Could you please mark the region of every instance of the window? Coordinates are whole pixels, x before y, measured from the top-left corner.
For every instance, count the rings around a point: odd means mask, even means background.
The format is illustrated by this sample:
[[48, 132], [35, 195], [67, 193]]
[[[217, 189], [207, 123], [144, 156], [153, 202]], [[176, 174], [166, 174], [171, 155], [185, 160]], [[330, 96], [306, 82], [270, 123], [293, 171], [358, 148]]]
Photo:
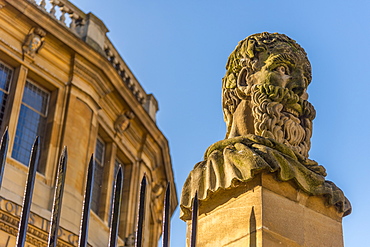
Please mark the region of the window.
[[116, 144], [113, 142], [111, 140], [104, 130], [100, 129], [98, 132], [98, 136], [96, 140], [94, 155], [95, 164], [94, 173], [94, 177], [91, 200], [91, 210], [103, 221], [110, 225], [111, 221], [112, 208], [113, 202], [114, 187], [115, 183], [115, 178], [118, 172], [119, 166], [123, 164], [121, 159], [122, 155], [118, 159], [117, 153], [118, 153]]
[[91, 209], [98, 215], [99, 211], [101, 192], [103, 181], [104, 163], [105, 147], [105, 143], [99, 138], [98, 138], [96, 143], [95, 152], [95, 163], [94, 176], [93, 189], [91, 201]]
[[6, 108], [6, 104], [8, 99], [10, 85], [12, 78], [13, 70], [8, 67], [0, 62], [0, 126], [2, 125], [4, 114]]
[[34, 84], [28, 81], [27, 80], [25, 87], [23, 95], [21, 107], [19, 115], [18, 122], [14, 144], [12, 153], [12, 157], [25, 165], [28, 165], [31, 150], [36, 136], [39, 136], [41, 142], [45, 136], [45, 127], [49, 100], [50, 94]]

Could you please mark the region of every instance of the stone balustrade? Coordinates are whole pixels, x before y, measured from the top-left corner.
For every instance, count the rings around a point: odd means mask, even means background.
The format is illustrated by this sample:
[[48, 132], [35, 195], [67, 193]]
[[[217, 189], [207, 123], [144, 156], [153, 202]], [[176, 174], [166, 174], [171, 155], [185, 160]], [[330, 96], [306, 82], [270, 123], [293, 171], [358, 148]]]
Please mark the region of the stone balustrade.
[[53, 17], [53, 18], [57, 20], [62, 24], [70, 28], [74, 33], [78, 34], [80, 28], [85, 25], [84, 21], [86, 17], [86, 14], [68, 1], [64, 0], [48, 0], [50, 1], [42, 0], [37, 1], [35, 0], [27, 0], [33, 3]]
[[[89, 14], [85, 13], [67, 0], [27, 0], [35, 5], [42, 10], [49, 14], [50, 16], [61, 24], [68, 28], [79, 37], [86, 41], [86, 35], [89, 24]], [[104, 33], [105, 38], [103, 50], [103, 54], [116, 70], [124, 82], [132, 92], [140, 104], [142, 104], [145, 109], [146, 100], [148, 96], [137, 80], [132, 74], [119, 54], [109, 39]], [[98, 49], [97, 51], [101, 53]]]

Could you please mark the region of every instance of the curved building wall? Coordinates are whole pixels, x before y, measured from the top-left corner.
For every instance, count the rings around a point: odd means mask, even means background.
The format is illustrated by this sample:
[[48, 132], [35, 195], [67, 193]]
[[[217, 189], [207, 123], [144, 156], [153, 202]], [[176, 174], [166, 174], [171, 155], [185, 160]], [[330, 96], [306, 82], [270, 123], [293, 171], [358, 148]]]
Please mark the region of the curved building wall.
[[[67, 1], [63, 1], [54, 8], [68, 7], [72, 18], [67, 26], [53, 15], [51, 7], [43, 6], [32, 1], [20, 0], [0, 0], [0, 97], [1, 107], [0, 116], [1, 132], [8, 126], [10, 138], [3, 183], [0, 193], [0, 212], [12, 219], [17, 219], [23, 198], [23, 191], [28, 170], [27, 151], [31, 149], [29, 143], [38, 135], [42, 138], [39, 165], [33, 198], [31, 225], [40, 236], [46, 233], [50, 217], [57, 162], [64, 146], [68, 147], [68, 158], [65, 190], [63, 200], [61, 224], [61, 241], [68, 246], [75, 246], [77, 242], [88, 163], [92, 153], [95, 153], [96, 171], [88, 241], [91, 246], [107, 246], [108, 240], [114, 175], [119, 164], [123, 166], [124, 174], [123, 197], [119, 229], [120, 245], [124, 245], [124, 240], [130, 238], [135, 231], [139, 184], [144, 172], [147, 176], [149, 187], [147, 195], [146, 217], [144, 236], [144, 246], [156, 246], [160, 235], [164, 190], [169, 180], [175, 190], [167, 140], [155, 125], [155, 114], [157, 107], [156, 99], [151, 95], [147, 95], [106, 36], [107, 30], [102, 21], [92, 14], [86, 14]], [[0, 246], [11, 246], [15, 240], [14, 231], [17, 227], [4, 220], [0, 222]], [[35, 247], [45, 242], [41, 237], [33, 236]], [[178, 202], [175, 193], [171, 199], [172, 213]]]

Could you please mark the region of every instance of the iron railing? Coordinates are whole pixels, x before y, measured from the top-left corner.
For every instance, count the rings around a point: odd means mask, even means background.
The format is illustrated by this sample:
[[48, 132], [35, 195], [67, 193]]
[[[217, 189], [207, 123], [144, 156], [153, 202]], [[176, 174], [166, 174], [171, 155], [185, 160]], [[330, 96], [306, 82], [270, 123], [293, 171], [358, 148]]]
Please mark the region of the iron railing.
[[[25, 187], [22, 209], [19, 223], [16, 243], [16, 247], [24, 247], [25, 245], [32, 198], [39, 156], [39, 138], [36, 138], [32, 148], [29, 164], [29, 168], [27, 180]], [[51, 217], [48, 238], [48, 247], [54, 247], [57, 245], [59, 224], [65, 180], [68, 156], [66, 146], [60, 157], [56, 176], [56, 180]], [[78, 247], [84, 247], [88, 246], [88, 235], [90, 208], [94, 174], [95, 160], [92, 154], [89, 164], [84, 199], [82, 206], [82, 212], [78, 243]], [[117, 244], [121, 199], [122, 201], [123, 174], [122, 167], [120, 166], [115, 177], [115, 181], [110, 224], [110, 231], [108, 247], [115, 247]], [[144, 223], [145, 215], [145, 197], [147, 186], [147, 181], [145, 173], [141, 181], [139, 200], [135, 243], [135, 247], [141, 247], [143, 240]], [[162, 247], [170, 247], [170, 183], [168, 183], [165, 195], [164, 202], [163, 216]], [[8, 131], [6, 130], [2, 137], [0, 147], [0, 190], [1, 188], [2, 180], [6, 163], [6, 157], [9, 139]], [[198, 216], [198, 200], [196, 195], [193, 202], [190, 247], [196, 247], [197, 220]]]

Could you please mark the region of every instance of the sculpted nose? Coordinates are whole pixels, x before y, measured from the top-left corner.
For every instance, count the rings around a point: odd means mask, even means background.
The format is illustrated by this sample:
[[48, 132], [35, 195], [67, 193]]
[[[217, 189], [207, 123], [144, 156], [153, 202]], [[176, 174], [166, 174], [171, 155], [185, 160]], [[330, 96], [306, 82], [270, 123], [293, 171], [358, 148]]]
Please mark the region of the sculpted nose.
[[292, 77], [288, 75], [285, 75], [281, 76], [281, 87], [285, 88], [286, 87], [288, 86], [289, 82], [290, 81]]
[[298, 73], [292, 76], [290, 81], [287, 85], [287, 88], [291, 90], [295, 93], [300, 96], [304, 93], [306, 87], [306, 83], [307, 79], [304, 77], [303, 73]]

